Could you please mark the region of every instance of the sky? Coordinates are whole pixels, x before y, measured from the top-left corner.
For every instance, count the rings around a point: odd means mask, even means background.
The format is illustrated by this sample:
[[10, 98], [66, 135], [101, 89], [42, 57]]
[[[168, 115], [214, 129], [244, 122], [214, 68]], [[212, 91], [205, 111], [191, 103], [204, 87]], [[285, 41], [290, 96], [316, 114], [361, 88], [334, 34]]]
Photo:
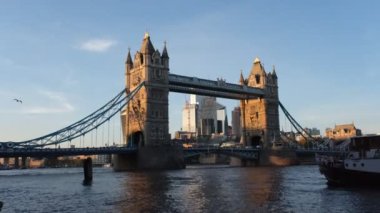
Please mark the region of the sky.
[[[41, 136], [69, 125], [91, 113], [104, 104], [124, 88], [124, 64], [129, 47], [133, 55], [139, 49], [145, 32], [149, 32], [155, 48], [161, 51], [166, 40], [170, 61], [170, 73], [216, 80], [221, 77], [232, 83], [238, 83], [241, 70], [247, 78], [255, 58], [259, 57], [267, 71], [271, 71], [274, 64], [278, 76], [280, 101], [302, 126], [319, 128], [323, 134], [325, 129], [338, 124], [353, 123], [365, 133], [380, 133], [380, 97], [380, 73], [378, 69], [380, 61], [380, 26], [379, 1], [350, 1], [336, 0], [306, 1], [302, 0], [234, 1], [220, 0], [216, 1], [119, 1], [81, 0], [54, 1], [42, 0], [25, 1], [0, 1], [0, 141], [20, 141]], [[189, 95], [170, 92], [169, 99], [170, 134], [181, 128], [182, 109]], [[227, 106], [229, 121], [231, 109], [239, 104], [236, 100], [217, 99], [220, 103]], [[281, 129], [290, 130], [290, 125], [281, 113], [280, 118]], [[23, 103], [15, 102], [14, 98], [21, 99]]]

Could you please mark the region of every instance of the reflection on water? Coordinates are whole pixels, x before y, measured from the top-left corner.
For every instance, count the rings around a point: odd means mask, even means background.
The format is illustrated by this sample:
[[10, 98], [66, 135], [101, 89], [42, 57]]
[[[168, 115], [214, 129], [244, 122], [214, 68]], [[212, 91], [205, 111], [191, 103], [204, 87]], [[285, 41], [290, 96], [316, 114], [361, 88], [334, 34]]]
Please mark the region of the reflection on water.
[[223, 210], [234, 211], [238, 211], [244, 209], [267, 209], [267, 201], [277, 199], [276, 189], [277, 181], [279, 177], [273, 169], [263, 168], [250, 169], [215, 167], [190, 167], [185, 170], [166, 172], [138, 172], [130, 174], [124, 183], [125, 189], [125, 202], [120, 202], [119, 210], [127, 209], [131, 211], [156, 212], [158, 211], [179, 212], [186, 210], [191, 210], [191, 212], [203, 212], [207, 211], [214, 212]]
[[4, 202], [3, 212], [130, 212], [305, 212], [372, 212], [377, 210], [377, 198], [380, 194], [380, 190], [372, 189], [344, 188], [328, 188], [324, 177], [320, 175], [317, 166], [302, 166], [275, 168], [267, 167], [246, 168], [218, 166], [194, 166], [183, 170], [159, 172], [124, 172], [116, 173], [109, 169], [99, 168], [94, 169], [94, 181], [92, 186], [81, 186], [83, 175], [81, 169], [53, 169], [0, 171], [0, 201]]
[[120, 209], [128, 209], [128, 211], [135, 212], [141, 211], [145, 212], [149, 212], [161, 209], [171, 210], [171, 198], [168, 194], [168, 190], [170, 185], [169, 180], [167, 174], [160, 172], [137, 172], [129, 174], [128, 179], [123, 181], [124, 188], [125, 192], [124, 196], [126, 202], [121, 203]]

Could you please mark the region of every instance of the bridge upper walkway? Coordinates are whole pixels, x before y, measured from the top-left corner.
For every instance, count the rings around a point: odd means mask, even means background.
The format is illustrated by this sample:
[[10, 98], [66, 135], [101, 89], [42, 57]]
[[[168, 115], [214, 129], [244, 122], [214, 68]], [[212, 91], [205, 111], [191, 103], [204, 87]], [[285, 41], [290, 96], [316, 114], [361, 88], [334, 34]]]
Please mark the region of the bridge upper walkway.
[[219, 97], [233, 99], [244, 99], [256, 97], [261, 97], [264, 95], [264, 91], [258, 88], [250, 87], [243, 85], [228, 83], [224, 79], [212, 80], [204, 79], [195, 77], [191, 77], [174, 74], [169, 74], [169, 90], [175, 92], [185, 93], [192, 94], [197, 94], [201, 95]]

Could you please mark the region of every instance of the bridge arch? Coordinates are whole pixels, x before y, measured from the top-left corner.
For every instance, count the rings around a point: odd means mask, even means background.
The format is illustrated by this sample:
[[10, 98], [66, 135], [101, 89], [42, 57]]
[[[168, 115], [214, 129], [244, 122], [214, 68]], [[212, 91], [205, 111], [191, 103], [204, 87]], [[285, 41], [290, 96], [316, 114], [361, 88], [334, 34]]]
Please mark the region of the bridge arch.
[[261, 146], [262, 144], [262, 137], [259, 135], [251, 135], [253, 136], [249, 136], [249, 141], [250, 141], [249, 145], [250, 144], [254, 147]]
[[132, 133], [130, 133], [132, 134], [128, 135], [128, 138], [127, 143], [128, 147], [143, 147], [144, 145], [144, 135], [142, 131], [137, 131]]

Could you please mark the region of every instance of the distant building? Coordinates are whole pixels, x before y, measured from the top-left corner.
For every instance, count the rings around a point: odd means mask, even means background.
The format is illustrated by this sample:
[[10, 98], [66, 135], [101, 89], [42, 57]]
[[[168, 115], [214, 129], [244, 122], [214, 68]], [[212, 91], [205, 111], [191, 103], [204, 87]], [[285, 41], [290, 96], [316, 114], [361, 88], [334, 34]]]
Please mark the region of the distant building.
[[209, 136], [215, 134], [227, 135], [228, 129], [228, 120], [225, 106], [222, 105], [217, 102], [215, 97], [200, 96], [196, 95], [190, 95], [190, 102], [186, 102], [182, 112], [182, 129], [177, 133], [184, 132], [180, 135], [194, 135], [198, 136], [202, 135], [205, 136]]
[[101, 155], [91, 156], [93, 160], [93, 164], [107, 164], [112, 162], [112, 155], [108, 154], [106, 155]]
[[220, 134], [227, 135], [228, 131], [228, 121], [226, 112], [226, 108], [223, 106], [219, 104], [217, 106], [217, 112], [216, 110], [217, 116], [217, 120], [216, 133]]
[[175, 134], [175, 139], [182, 140], [191, 140], [196, 138], [196, 134], [195, 132], [183, 131], [176, 131]]
[[186, 102], [182, 112], [182, 131], [196, 133], [197, 131], [198, 123], [197, 125], [198, 117], [198, 104], [190, 102]]
[[199, 106], [200, 134], [200, 135], [205, 136], [211, 135], [216, 132], [217, 110], [217, 105], [216, 98], [214, 97], [205, 97], [205, 96], [200, 98]]
[[327, 128], [325, 133], [327, 138], [334, 140], [343, 140], [352, 137], [357, 136], [361, 136], [362, 134], [361, 130], [356, 128], [354, 124], [343, 124], [341, 125], [334, 125], [336, 126], [332, 129], [333, 128]]
[[240, 107], [235, 107], [231, 114], [232, 134], [232, 135], [237, 137], [240, 138], [241, 134], [241, 111]]
[[288, 132], [284, 133], [288, 139], [292, 139], [299, 143], [300, 144], [304, 144], [306, 143], [308, 138], [311, 137], [315, 139], [321, 138], [320, 130], [316, 128], [308, 128], [306, 127], [302, 133], [300, 133]]
[[288, 142], [292, 142], [296, 141], [296, 133], [295, 133], [292, 131], [286, 132], [282, 131], [281, 134], [281, 139], [284, 141]]
[[306, 131], [302, 133], [305, 135], [309, 135], [314, 138], [320, 138], [321, 136], [320, 130], [316, 128], [305, 128], [304, 130]]

